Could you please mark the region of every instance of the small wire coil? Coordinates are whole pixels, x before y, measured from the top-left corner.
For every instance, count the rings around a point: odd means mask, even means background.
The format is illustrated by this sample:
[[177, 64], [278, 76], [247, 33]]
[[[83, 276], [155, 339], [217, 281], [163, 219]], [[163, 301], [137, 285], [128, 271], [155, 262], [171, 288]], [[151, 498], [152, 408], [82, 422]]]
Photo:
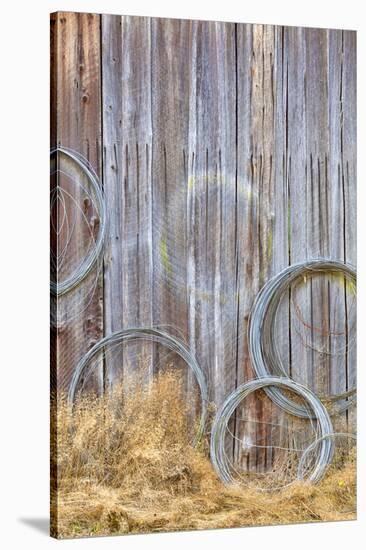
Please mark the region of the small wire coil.
[[[310, 454], [316, 449], [319, 444], [326, 440], [331, 440], [333, 441], [340, 438], [345, 438], [357, 441], [357, 436], [352, 433], [347, 433], [336, 432], [332, 433], [326, 434], [312, 442], [304, 451], [301, 456], [298, 466], [297, 476], [299, 480], [306, 480], [306, 470], [307, 472], [306, 464]], [[323, 473], [322, 477], [317, 480], [320, 481], [325, 474], [326, 470]]]

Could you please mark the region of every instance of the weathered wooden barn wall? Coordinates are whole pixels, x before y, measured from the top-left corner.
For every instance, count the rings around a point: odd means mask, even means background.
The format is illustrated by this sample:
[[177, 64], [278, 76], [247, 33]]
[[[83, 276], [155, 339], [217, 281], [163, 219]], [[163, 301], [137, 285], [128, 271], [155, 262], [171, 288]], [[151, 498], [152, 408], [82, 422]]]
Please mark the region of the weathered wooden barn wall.
[[[324, 256], [356, 264], [356, 32], [349, 31], [85, 14], [60, 13], [52, 15], [52, 135], [50, 141], [79, 151], [89, 159], [102, 180], [109, 213], [109, 241], [96, 293], [83, 315], [62, 326], [52, 339], [57, 348], [57, 383], [66, 389], [76, 362], [101, 336], [129, 326], [168, 325], [176, 327], [187, 341], [208, 377], [211, 398], [217, 405], [239, 384], [253, 377], [248, 354], [247, 329], [250, 311], [257, 292], [269, 278], [293, 262]], [[355, 383], [355, 347], [347, 345], [351, 338], [351, 294], [342, 282], [326, 279], [309, 281], [296, 291], [296, 306], [304, 319], [312, 321], [311, 338], [317, 349], [306, 347], [293, 315], [291, 296], [285, 297], [278, 316], [278, 343], [284, 363], [292, 376], [319, 391], [341, 392]], [[268, 455], [245, 454], [240, 443], [232, 450], [238, 459], [263, 468]], [[251, 401], [249, 407], [262, 422], [277, 414], [270, 403]], [[95, 383], [101, 387], [114, 381], [116, 364], [105, 361]], [[265, 422], [257, 427], [254, 436], [267, 441], [268, 431]], [[125, 373], [135, 367], [127, 352], [122, 359]], [[234, 429], [240, 441], [244, 437], [242, 424], [237, 422]], [[144, 349], [154, 371], [154, 357], [147, 343]], [[337, 353], [330, 353], [337, 337]], [[60, 307], [68, 308], [66, 296]], [[188, 387], [195, 385], [189, 376]]]

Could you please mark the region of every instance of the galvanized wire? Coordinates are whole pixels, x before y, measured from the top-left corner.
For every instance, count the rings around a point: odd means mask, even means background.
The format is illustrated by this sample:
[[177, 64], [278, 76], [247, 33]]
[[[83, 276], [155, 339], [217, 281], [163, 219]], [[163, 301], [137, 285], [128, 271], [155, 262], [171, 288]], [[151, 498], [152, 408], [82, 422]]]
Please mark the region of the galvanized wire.
[[163, 331], [156, 328], [145, 327], [143, 328], [131, 328], [122, 330], [114, 333], [98, 341], [82, 358], [77, 365], [73, 374], [68, 394], [68, 399], [71, 406], [74, 401], [78, 391], [80, 382], [88, 376], [96, 366], [91, 362], [100, 351], [104, 351], [107, 346], [111, 345], [140, 340], [157, 343], [166, 347], [182, 358], [193, 373], [199, 386], [201, 402], [201, 409], [199, 425], [194, 440], [194, 445], [197, 445], [201, 439], [205, 429], [208, 405], [208, 391], [205, 377], [196, 359], [182, 340]]
[[[215, 416], [211, 434], [210, 451], [210, 457], [214, 468], [221, 480], [227, 485], [238, 482], [232, 474], [229, 461], [225, 451], [225, 438], [230, 419], [238, 406], [247, 396], [258, 390], [272, 388], [276, 387], [285, 390], [290, 390], [303, 399], [307, 404], [306, 408], [309, 413], [312, 412], [317, 421], [317, 427], [318, 439], [333, 432], [332, 424], [327, 410], [314, 393], [305, 387], [289, 379], [273, 376], [269, 376], [264, 378], [252, 380], [240, 386], [232, 393], [228, 396]], [[310, 482], [315, 483], [321, 479], [333, 456], [333, 441], [330, 439], [321, 440], [321, 447], [318, 454], [317, 459], [312, 471], [307, 478]]]
[[[340, 273], [354, 284], [356, 283], [356, 272], [354, 267], [348, 264], [327, 259], [314, 259], [289, 266], [267, 282], [257, 295], [251, 312], [248, 332], [249, 348], [252, 366], [256, 374], [259, 378], [273, 375], [289, 377], [284, 368], [275, 345], [274, 327], [277, 309], [282, 296], [299, 277], [321, 273]], [[303, 406], [287, 398], [278, 387], [269, 387], [264, 390], [272, 401], [289, 413], [304, 418], [308, 417], [309, 413]], [[331, 414], [338, 414], [348, 409], [356, 401], [356, 388], [352, 388], [341, 394], [330, 396], [327, 400], [335, 403]]]
[[[50, 313], [50, 320], [51, 326], [59, 328], [66, 322], [69, 323], [75, 318], [81, 316], [93, 299], [103, 265], [103, 255], [101, 254], [97, 261], [95, 266], [91, 272], [83, 279], [83, 284], [71, 290], [68, 294], [68, 300], [67, 304], [60, 302], [58, 296], [51, 294]], [[80, 211], [83, 220], [88, 226], [88, 221], [86, 215], [82, 210], [81, 206], [77, 204], [72, 195], [62, 188], [57, 188], [51, 191], [51, 210], [60, 199], [64, 211], [64, 215], [59, 226], [51, 228], [59, 235], [63, 225], [67, 225], [67, 239], [61, 253], [57, 241], [57, 254], [54, 259], [51, 249], [51, 269], [59, 272], [68, 255], [68, 248], [76, 225], [75, 220], [70, 222], [65, 201], [65, 196], [74, 202], [76, 210]], [[75, 185], [79, 185], [77, 181], [64, 171], [58, 170], [62, 174], [66, 174], [72, 181]], [[95, 238], [90, 228], [90, 234], [91, 246], [95, 246]], [[87, 196], [88, 190], [81, 184], [80, 188]], [[94, 208], [96, 207], [94, 198], [90, 197]]]
[[[78, 286], [92, 270], [101, 254], [104, 247], [107, 233], [107, 212], [103, 192], [97, 176], [89, 162], [79, 153], [64, 147], [58, 146], [50, 150], [50, 155], [63, 155], [75, 163], [75, 164], [87, 178], [94, 194], [99, 217], [99, 227], [98, 234], [95, 240], [95, 244], [79, 265], [68, 278], [62, 281], [51, 281], [50, 286], [51, 294], [55, 296], [62, 296]], [[58, 171], [56, 169], [51, 175]]]
[[[335, 432], [326, 434], [312, 442], [303, 452], [300, 459], [298, 466], [297, 476], [299, 480], [306, 480], [307, 470], [306, 465], [310, 455], [317, 447], [320, 444], [324, 441], [333, 441], [340, 438], [344, 438], [351, 439], [356, 442], [357, 438], [356, 434], [348, 433]], [[326, 469], [325, 468], [322, 477], [326, 474]], [[330, 465], [329, 462], [327, 469]]]

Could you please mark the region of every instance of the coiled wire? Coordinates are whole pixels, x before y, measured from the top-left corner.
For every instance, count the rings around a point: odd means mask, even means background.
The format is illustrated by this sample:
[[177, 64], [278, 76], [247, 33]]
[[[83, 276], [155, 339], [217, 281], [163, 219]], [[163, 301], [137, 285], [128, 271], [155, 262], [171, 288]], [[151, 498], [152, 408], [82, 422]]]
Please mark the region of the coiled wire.
[[181, 357], [193, 372], [200, 390], [201, 406], [200, 420], [193, 444], [197, 445], [201, 439], [205, 429], [208, 405], [208, 391], [205, 377], [203, 372], [199, 366], [197, 361], [185, 344], [178, 338], [158, 329], [148, 327], [146, 328], [131, 328], [118, 331], [98, 341], [81, 359], [75, 368], [69, 389], [68, 396], [69, 403], [72, 405], [75, 399], [79, 384], [81, 380], [86, 378], [94, 368], [91, 361], [100, 351], [105, 349], [108, 345], [131, 341], [141, 340], [158, 343], [166, 347]]
[[317, 459], [312, 471], [308, 478], [310, 482], [315, 483], [321, 479], [332, 459], [333, 453], [333, 439], [323, 437], [333, 433], [332, 422], [326, 409], [315, 394], [305, 387], [297, 383], [292, 380], [274, 376], [268, 376], [264, 378], [252, 380], [240, 386], [228, 396], [215, 416], [211, 434], [210, 449], [210, 455], [211, 461], [216, 472], [222, 481], [227, 485], [235, 483], [236, 481], [231, 472], [228, 458], [225, 451], [225, 435], [228, 428], [228, 424], [231, 417], [241, 401], [245, 399], [248, 395], [260, 389], [279, 388], [292, 391], [305, 400], [317, 421], [317, 430], [319, 434], [317, 441], [321, 440], [321, 447], [317, 456]]
[[[309, 457], [310, 453], [316, 449], [318, 445], [327, 440], [331, 440], [333, 441], [340, 438], [345, 438], [354, 440], [356, 442], [358, 437], [354, 434], [350, 433], [335, 432], [326, 434], [319, 438], [315, 440], [304, 450], [302, 454], [298, 465], [297, 476], [299, 480], [306, 480], [306, 470], [307, 472], [306, 464]], [[323, 477], [327, 470], [324, 470], [322, 477]]]
[[[100, 222], [95, 244], [74, 272], [63, 281], [50, 281], [50, 288], [52, 295], [61, 296], [67, 293], [79, 285], [92, 270], [103, 250], [107, 233], [107, 212], [103, 192], [97, 176], [89, 162], [80, 154], [70, 149], [60, 146], [58, 146], [50, 150], [50, 156], [57, 155], [63, 155], [74, 162], [87, 178], [89, 182], [94, 194]], [[50, 175], [52, 175], [58, 170], [53, 170]]]
[[[349, 280], [356, 284], [356, 272], [354, 267], [348, 264], [327, 259], [314, 259], [289, 266], [267, 282], [258, 294], [255, 300], [250, 317], [248, 330], [249, 350], [252, 365], [256, 375], [260, 378], [273, 375], [288, 377], [274, 344], [275, 339], [274, 332], [276, 313], [281, 297], [297, 278], [316, 273], [332, 273], [337, 272], [342, 274]], [[309, 412], [303, 406], [286, 397], [278, 387], [268, 387], [265, 391], [272, 401], [284, 410], [289, 413], [302, 418], [308, 418]], [[331, 396], [328, 400], [333, 401], [346, 400], [342, 403], [337, 403], [332, 414], [339, 414], [348, 409], [356, 401], [356, 389], [352, 388], [348, 391], [338, 395]]]

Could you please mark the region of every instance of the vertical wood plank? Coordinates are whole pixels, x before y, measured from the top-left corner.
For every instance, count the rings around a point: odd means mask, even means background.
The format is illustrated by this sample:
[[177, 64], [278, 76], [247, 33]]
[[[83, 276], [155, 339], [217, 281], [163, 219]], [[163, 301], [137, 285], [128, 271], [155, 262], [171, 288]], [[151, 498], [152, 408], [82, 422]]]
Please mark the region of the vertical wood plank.
[[234, 389], [236, 380], [236, 335], [237, 331], [236, 262], [236, 199], [237, 193], [236, 170], [236, 27], [232, 24], [205, 22], [192, 22], [192, 52], [191, 85], [189, 112], [189, 156], [190, 160], [188, 174], [188, 249], [189, 331], [189, 342], [194, 348], [200, 362], [207, 367], [211, 398], [219, 406], [227, 394]]
[[[152, 326], [152, 200], [151, 177], [152, 148], [151, 97], [151, 52], [150, 48], [151, 20], [147, 18], [102, 15], [103, 102], [104, 168], [104, 184], [107, 207], [110, 214], [110, 247], [106, 258], [104, 278], [105, 283], [106, 335], [124, 328]], [[143, 343], [132, 346], [128, 344], [117, 353], [107, 354], [105, 364], [107, 385], [112, 383], [118, 374], [129, 374], [139, 366], [151, 370], [151, 346]]]
[[[330, 234], [329, 217], [329, 194], [328, 190], [329, 182], [328, 176], [329, 140], [328, 128], [329, 118], [329, 101], [327, 76], [328, 60], [328, 50], [327, 31], [322, 29], [306, 29], [305, 33], [306, 49], [306, 103], [305, 107], [307, 135], [307, 183], [310, 201], [310, 205], [307, 209], [307, 236], [309, 257], [329, 257], [329, 238]], [[310, 348], [311, 354], [311, 364], [308, 368], [309, 372], [309, 384], [317, 393], [329, 395], [330, 387], [330, 370], [331, 366], [330, 353], [329, 290], [327, 276], [322, 276], [310, 281], [311, 301], [311, 310], [310, 315], [312, 328]], [[309, 319], [304, 310], [305, 318]]]
[[[252, 256], [255, 245], [254, 224], [253, 226], [255, 193], [253, 187], [251, 153], [252, 74], [253, 30], [252, 25], [237, 25], [237, 170], [238, 191], [237, 212], [237, 288], [238, 298], [237, 323], [237, 386], [254, 377], [249, 358], [247, 335], [249, 317], [255, 291], [252, 287], [253, 282], [253, 265]], [[249, 468], [253, 461], [250, 445], [254, 442], [255, 432], [254, 426], [244, 421], [255, 413], [255, 404], [253, 399], [248, 399], [244, 411], [237, 411], [234, 421], [234, 433], [237, 438], [234, 445], [234, 461], [245, 469]]]
[[[52, 67], [54, 75], [51, 79], [52, 90], [51, 95], [53, 106], [51, 146], [58, 145], [72, 149], [83, 155], [91, 164], [99, 176], [101, 172], [101, 91], [100, 72], [101, 68], [100, 57], [100, 16], [93, 14], [57, 13], [52, 15], [53, 25], [56, 29], [52, 46], [54, 63]], [[82, 287], [58, 300], [57, 307], [64, 310], [66, 322], [57, 328], [56, 340], [57, 354], [57, 385], [59, 389], [67, 389], [76, 363], [80, 358], [102, 335], [103, 328], [102, 277], [94, 274], [96, 287], [92, 295], [83, 302], [84, 308], [80, 315], [77, 309], [84, 292]], [[94, 388], [99, 391], [102, 385], [102, 367], [97, 370], [93, 383]], [[83, 232], [76, 226], [75, 231], [80, 231], [80, 243], [76, 248], [70, 249], [67, 253], [78, 255], [82, 249]], [[76, 187], [76, 200], [82, 204], [84, 197], [81, 189]], [[90, 224], [97, 223], [92, 218], [88, 209], [84, 215]], [[76, 218], [76, 225], [80, 219]]]
[[[309, 196], [307, 180], [306, 119], [305, 105], [306, 89], [306, 57], [305, 30], [301, 28], [285, 28], [287, 79], [286, 85], [287, 141], [286, 167], [287, 171], [289, 204], [288, 209], [288, 237], [289, 263], [293, 264], [311, 258], [312, 253], [308, 251], [307, 232], [307, 214], [311, 207]], [[289, 335], [290, 341], [289, 364], [289, 374], [298, 380], [302, 380], [306, 385], [309, 381], [308, 353], [302, 349], [301, 339], [294, 329], [291, 314], [292, 308], [290, 304], [290, 324]], [[308, 287], [301, 287], [296, 295], [297, 301], [302, 311], [311, 305], [311, 297]], [[290, 291], [290, 303], [293, 296]]]
[[[275, 152], [274, 146], [276, 115], [276, 74], [274, 70], [275, 54], [275, 30], [273, 26], [256, 25], [252, 26], [238, 25], [238, 75], [244, 74], [244, 79], [238, 79], [238, 179], [243, 181], [246, 189], [246, 203], [239, 205], [243, 212], [238, 218], [239, 279], [241, 290], [239, 295], [243, 302], [239, 309], [241, 329], [238, 335], [238, 381], [244, 381], [254, 377], [248, 354], [247, 332], [249, 316], [256, 294], [273, 272], [272, 268], [274, 224], [274, 202], [275, 184], [280, 185], [281, 181], [274, 182]], [[250, 470], [263, 470], [270, 459], [266, 450], [255, 448], [256, 441], [265, 446], [270, 428], [266, 422], [272, 422], [272, 406], [268, 399], [259, 400], [257, 394], [249, 397], [237, 419], [237, 430], [238, 443], [235, 455], [241, 466]], [[244, 423], [244, 418], [252, 420]], [[281, 263], [282, 257], [276, 259]]]
[[[187, 173], [188, 159], [188, 115], [190, 55], [190, 22], [166, 19], [152, 19], [151, 25], [152, 55], [151, 59], [152, 75], [152, 114], [153, 140], [152, 149], [153, 167], [152, 171], [153, 185], [153, 263], [154, 267], [153, 284], [153, 323], [187, 342], [187, 282], [186, 259], [187, 254], [186, 241], [187, 236], [186, 217]], [[188, 391], [192, 388], [193, 380], [187, 370], [187, 366], [173, 353], [168, 353], [162, 349], [155, 349], [155, 369], [172, 363], [174, 367], [182, 369]]]
[[[58, 92], [57, 84], [58, 56], [57, 44], [58, 42], [58, 32], [57, 15], [54, 13], [50, 15], [50, 150], [57, 145], [57, 114]], [[51, 324], [50, 329], [50, 383], [51, 397], [55, 399], [55, 392], [57, 389], [57, 364], [58, 360], [57, 347], [57, 331]], [[52, 234], [51, 226], [52, 222], [52, 212], [50, 212], [51, 216], [50, 229], [50, 278], [53, 279], [55, 274], [52, 265], [52, 255], [57, 254], [57, 238], [55, 234]], [[50, 182], [50, 193], [57, 185], [57, 177], [51, 177]], [[51, 310], [55, 308], [57, 303], [51, 301], [50, 306], [50, 318], [55, 312]], [[51, 424], [53, 424], [56, 417], [52, 414], [56, 413], [51, 406]]]
[[[356, 31], [343, 31], [343, 68], [341, 104], [343, 116], [342, 120], [343, 124], [341, 137], [342, 141], [342, 181], [344, 200], [344, 226], [345, 260], [356, 266], [357, 256], [357, 206], [356, 202], [357, 192], [357, 167], [356, 158], [357, 152], [356, 148], [357, 138], [357, 82], [356, 73], [357, 69], [356, 44]], [[345, 305], [346, 313], [345, 322], [347, 353], [346, 361], [347, 373], [347, 389], [355, 388], [357, 380], [357, 357], [356, 334], [356, 306], [354, 292], [345, 290]], [[356, 431], [356, 409], [352, 408], [348, 416], [349, 430]]]
[[[330, 249], [331, 257], [342, 261], [346, 260], [345, 251], [345, 209], [343, 187], [343, 159], [342, 150], [343, 116], [344, 40], [343, 30], [329, 30], [329, 37], [329, 159], [329, 186], [330, 194], [329, 198], [330, 212]], [[347, 388], [346, 364], [347, 360], [347, 331], [345, 325], [346, 318], [344, 281], [340, 278], [336, 278], [333, 282], [330, 298], [330, 323], [334, 331], [343, 336], [336, 339], [336, 344], [337, 355], [332, 358], [331, 387], [332, 393], [343, 393]]]
[[[290, 260], [289, 253], [289, 197], [287, 152], [288, 138], [287, 102], [288, 86], [288, 72], [286, 35], [284, 27], [274, 27], [274, 47], [272, 71], [274, 98], [274, 129], [272, 150], [273, 192], [273, 205], [271, 213], [272, 219], [272, 226], [269, 231], [267, 246], [271, 253], [269, 271], [268, 275], [272, 277], [288, 266]], [[276, 464], [276, 460], [281, 460], [280, 453], [277, 449], [272, 448], [273, 445], [285, 446], [288, 440], [286, 416], [277, 406], [268, 403], [268, 397], [265, 401], [267, 410], [266, 417], [268, 424], [265, 435], [265, 441], [267, 446], [265, 460], [265, 469], [270, 470]], [[285, 295], [278, 310], [275, 328], [282, 363], [288, 367], [290, 363], [290, 345], [289, 296]]]

